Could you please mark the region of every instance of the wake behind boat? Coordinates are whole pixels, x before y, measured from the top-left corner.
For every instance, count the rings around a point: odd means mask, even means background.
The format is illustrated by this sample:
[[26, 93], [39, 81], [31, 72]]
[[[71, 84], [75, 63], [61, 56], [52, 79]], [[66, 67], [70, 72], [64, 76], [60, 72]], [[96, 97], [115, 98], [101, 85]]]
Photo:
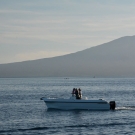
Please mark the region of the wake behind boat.
[[43, 102], [45, 102], [48, 109], [55, 109], [70, 110], [76, 109], [91, 110], [115, 110], [116, 103], [114, 102], [116, 101], [112, 101], [108, 102], [102, 99], [94, 100], [90, 100], [86, 98], [88, 97], [84, 97], [78, 98], [78, 97], [77, 93], [72, 93], [72, 95], [69, 99], [59, 98], [47, 98], [43, 97], [40, 99], [45, 101]]

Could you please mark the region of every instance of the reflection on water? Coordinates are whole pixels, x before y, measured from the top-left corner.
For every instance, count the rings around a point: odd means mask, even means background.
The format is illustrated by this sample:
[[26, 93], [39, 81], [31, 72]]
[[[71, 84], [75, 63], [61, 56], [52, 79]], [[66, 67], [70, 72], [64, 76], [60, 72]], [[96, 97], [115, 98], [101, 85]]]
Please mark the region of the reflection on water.
[[[111, 134], [135, 134], [135, 121], [134, 123], [135, 115], [135, 100], [134, 96], [135, 90], [135, 79], [123, 78], [125, 79], [119, 78], [71, 78], [67, 79], [61, 78], [12, 78], [2, 79], [1, 77], [0, 82], [0, 134], [27, 135], [36, 135], [38, 134], [43, 135], [47, 134], [63, 135], [76, 134], [74, 135], [85, 134], [94, 134], [98, 135], [102, 134], [106, 135]], [[102, 111], [78, 110], [65, 110], [47, 109], [47, 108], [43, 100], [40, 100], [41, 97], [50, 97], [54, 96], [57, 97], [70, 98], [73, 87], [77, 88], [81, 88], [83, 96], [87, 96], [89, 100], [90, 99], [104, 99], [107, 101], [116, 101], [116, 110]]]

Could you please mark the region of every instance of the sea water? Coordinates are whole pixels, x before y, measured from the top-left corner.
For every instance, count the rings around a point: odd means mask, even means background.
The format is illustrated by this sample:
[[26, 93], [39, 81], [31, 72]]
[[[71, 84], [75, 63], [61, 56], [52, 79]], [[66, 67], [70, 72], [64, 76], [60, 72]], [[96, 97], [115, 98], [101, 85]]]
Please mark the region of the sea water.
[[[0, 81], [0, 135], [53, 135], [51, 134], [60, 135], [112, 135], [117, 134], [121, 135], [126, 134], [131, 135], [135, 134], [135, 78], [72, 78], [67, 78], [1, 78]], [[57, 97], [70, 98], [71, 94], [73, 88], [81, 88], [83, 96], [87, 96], [88, 99], [104, 99], [108, 101], [115, 100], [117, 106], [115, 111], [100, 111], [78, 110], [70, 110], [66, 111], [60, 110], [48, 110], [44, 102], [39, 98], [44, 97]]]

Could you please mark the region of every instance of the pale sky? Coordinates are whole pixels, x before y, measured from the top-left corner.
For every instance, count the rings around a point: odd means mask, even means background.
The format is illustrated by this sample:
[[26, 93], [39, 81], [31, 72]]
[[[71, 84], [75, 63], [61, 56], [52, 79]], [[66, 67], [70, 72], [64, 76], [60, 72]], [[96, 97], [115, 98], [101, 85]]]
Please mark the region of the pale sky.
[[0, 0], [0, 63], [7, 63], [44, 58], [57, 56], [71, 53], [83, 50], [94, 46], [99, 45], [118, 38], [125, 36], [131, 36], [135, 35], [135, 0]]

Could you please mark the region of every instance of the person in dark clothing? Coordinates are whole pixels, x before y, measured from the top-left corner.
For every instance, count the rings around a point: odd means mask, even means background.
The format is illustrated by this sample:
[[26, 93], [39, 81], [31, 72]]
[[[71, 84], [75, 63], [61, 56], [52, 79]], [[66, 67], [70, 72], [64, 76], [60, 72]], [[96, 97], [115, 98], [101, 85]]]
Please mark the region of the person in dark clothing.
[[80, 93], [79, 89], [76, 89], [76, 94], [75, 92], [76, 98], [77, 99], [81, 99], [80, 94]]
[[72, 95], [73, 97], [76, 92], [76, 89], [74, 88], [73, 87]]
[[76, 98], [77, 99], [81, 99], [82, 97], [81, 89], [79, 88], [80, 89], [74, 88], [73, 88], [72, 92], [72, 96], [74, 96], [75, 94]]
[[82, 93], [80, 87], [79, 89], [79, 96], [80, 100], [82, 97]]

